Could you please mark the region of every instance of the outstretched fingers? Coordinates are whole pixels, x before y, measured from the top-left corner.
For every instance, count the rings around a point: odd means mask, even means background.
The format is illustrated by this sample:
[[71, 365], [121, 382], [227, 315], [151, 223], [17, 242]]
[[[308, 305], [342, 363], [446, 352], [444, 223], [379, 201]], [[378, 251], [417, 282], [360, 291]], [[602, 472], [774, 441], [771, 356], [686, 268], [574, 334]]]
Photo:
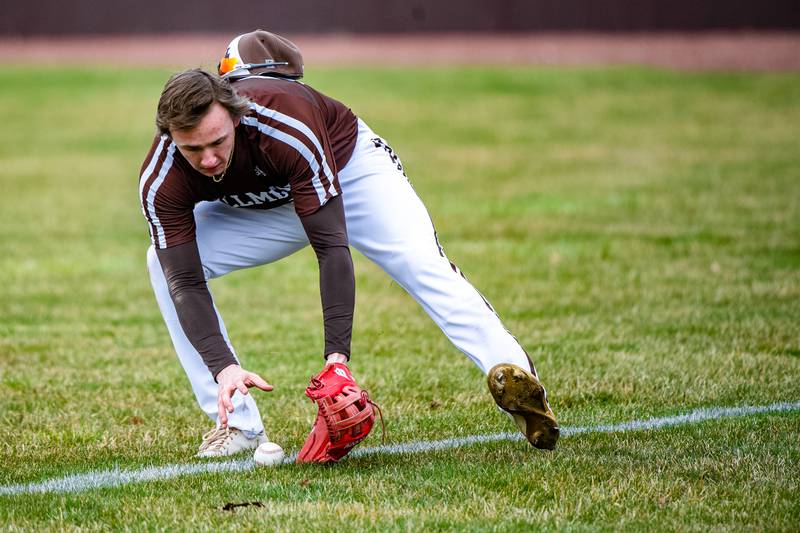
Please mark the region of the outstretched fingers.
[[251, 372], [247, 372], [247, 376], [245, 380], [248, 387], [255, 387], [261, 390], [268, 392], [273, 390], [273, 386], [272, 386], [265, 380], [257, 374]]
[[244, 395], [248, 394], [248, 388], [253, 387], [269, 392], [274, 388], [256, 373], [245, 371], [241, 371], [240, 375], [229, 381], [225, 380], [219, 385], [218, 394], [218, 416], [221, 427], [227, 427], [228, 419], [228, 413], [234, 412], [234, 406], [232, 400], [233, 396], [237, 390]]

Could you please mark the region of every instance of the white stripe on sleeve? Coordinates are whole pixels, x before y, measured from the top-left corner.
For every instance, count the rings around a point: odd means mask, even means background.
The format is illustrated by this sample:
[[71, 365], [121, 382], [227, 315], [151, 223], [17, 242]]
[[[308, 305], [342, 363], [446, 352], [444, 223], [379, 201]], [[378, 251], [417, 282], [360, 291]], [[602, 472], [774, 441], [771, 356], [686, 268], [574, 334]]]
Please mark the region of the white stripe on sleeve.
[[[140, 201], [146, 181], [152, 173], [157, 163], [165, 143], [168, 138], [166, 135], [161, 135], [159, 143], [148, 165], [140, 176], [140, 184], [139, 193]], [[144, 206], [143, 211], [144, 213]]]
[[305, 123], [292, 117], [273, 109], [267, 108], [255, 103], [250, 103], [251, 108], [264, 117], [270, 118], [287, 125], [301, 132], [314, 146], [320, 155], [323, 169], [329, 183], [329, 188], [328, 192], [333, 196], [337, 195], [334, 186], [334, 176], [327, 162], [324, 151], [318, 138]]
[[[326, 193], [319, 177], [320, 167], [313, 153], [301, 142], [295, 137], [260, 122], [257, 118], [244, 116], [241, 120], [246, 126], [256, 127], [261, 133], [274, 138], [292, 147], [300, 153], [307, 161], [313, 173], [312, 180], [312, 184], [316, 192], [321, 206], [326, 203]], [[337, 194], [334, 188], [331, 195], [336, 196]]]
[[[157, 242], [160, 248], [166, 248], [166, 239], [164, 229], [157, 215], [154, 203], [156, 194], [159, 188], [164, 181], [167, 173], [171, 167], [174, 157], [175, 147], [175, 143], [169, 143], [165, 160], [157, 177], [150, 186], [143, 209], [146, 209], [152, 224], [151, 233], [154, 241]], [[160, 154], [163, 144], [159, 146], [158, 152]], [[152, 161], [157, 159], [157, 153]], [[146, 179], [143, 173], [143, 180]]]
[[146, 207], [146, 202], [142, 197], [145, 185], [147, 181], [150, 177], [157, 164], [166, 142], [168, 138], [166, 135], [161, 135], [158, 146], [157, 146], [149, 163], [140, 176], [139, 193], [139, 199], [142, 209], [142, 213], [148, 221], [148, 229], [152, 239], [153, 237], [154, 239], [152, 221]]

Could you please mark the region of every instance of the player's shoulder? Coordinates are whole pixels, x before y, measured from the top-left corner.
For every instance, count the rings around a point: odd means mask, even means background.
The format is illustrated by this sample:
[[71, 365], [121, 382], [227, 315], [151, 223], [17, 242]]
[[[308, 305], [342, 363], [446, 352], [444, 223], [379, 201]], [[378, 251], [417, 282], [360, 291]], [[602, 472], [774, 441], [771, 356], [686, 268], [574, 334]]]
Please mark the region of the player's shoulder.
[[241, 95], [251, 98], [265, 97], [298, 96], [307, 97], [314, 89], [299, 81], [291, 79], [267, 76], [250, 76], [235, 81], [232, 85], [236, 92]]
[[139, 178], [141, 190], [158, 190], [165, 181], [169, 181], [175, 186], [186, 174], [185, 162], [171, 137], [166, 134], [156, 134], [149, 151], [142, 164]]
[[292, 107], [319, 106], [319, 93], [309, 86], [296, 80], [265, 76], [251, 76], [235, 81], [232, 85], [235, 91], [240, 95], [259, 105], [269, 107]]
[[169, 135], [156, 133], [153, 139], [149, 150], [144, 160], [140, 169], [140, 178], [144, 178], [155, 172], [158, 168], [162, 167], [164, 163], [171, 155], [174, 158], [175, 147]]

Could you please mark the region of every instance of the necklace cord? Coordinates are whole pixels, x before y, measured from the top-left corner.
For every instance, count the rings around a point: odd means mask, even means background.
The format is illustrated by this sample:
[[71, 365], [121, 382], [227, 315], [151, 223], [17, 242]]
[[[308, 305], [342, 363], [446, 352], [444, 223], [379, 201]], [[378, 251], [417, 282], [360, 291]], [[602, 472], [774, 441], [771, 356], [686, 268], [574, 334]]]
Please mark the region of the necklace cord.
[[222, 173], [218, 176], [212, 176], [212, 180], [216, 183], [218, 183], [222, 181], [225, 176], [227, 171], [231, 164], [233, 157], [233, 149], [229, 158], [225, 168]]

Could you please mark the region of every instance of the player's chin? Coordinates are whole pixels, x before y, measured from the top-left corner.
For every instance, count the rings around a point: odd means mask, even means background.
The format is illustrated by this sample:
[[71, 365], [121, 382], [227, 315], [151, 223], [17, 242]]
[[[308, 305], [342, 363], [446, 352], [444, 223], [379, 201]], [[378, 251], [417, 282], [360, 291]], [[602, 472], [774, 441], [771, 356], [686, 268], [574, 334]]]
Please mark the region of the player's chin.
[[196, 168], [197, 171], [204, 175], [208, 177], [213, 177], [220, 174], [224, 171], [224, 165], [220, 165], [211, 169], [204, 169]]

